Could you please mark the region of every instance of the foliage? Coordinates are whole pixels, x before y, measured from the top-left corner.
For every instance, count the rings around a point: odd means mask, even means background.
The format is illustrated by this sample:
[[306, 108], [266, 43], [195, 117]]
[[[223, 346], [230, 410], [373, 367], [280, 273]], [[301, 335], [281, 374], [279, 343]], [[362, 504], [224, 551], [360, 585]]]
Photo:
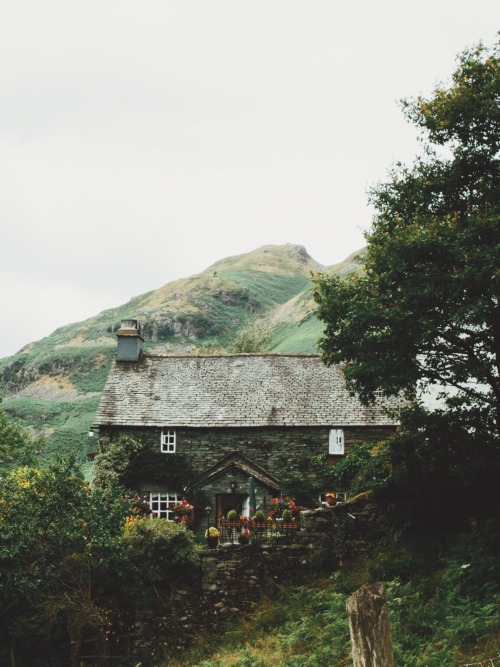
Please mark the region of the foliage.
[[[283, 477], [283, 484], [301, 505], [310, 506], [316, 503], [319, 495], [325, 489], [325, 484], [320, 473], [314, 475], [314, 480], [309, 479], [304, 475], [297, 471], [293, 471]], [[309, 466], [313, 465], [315, 457], [305, 457], [304, 462]]]
[[370, 196], [377, 212], [367, 238], [366, 273], [342, 280], [337, 277], [317, 276], [315, 296], [318, 306], [318, 315], [327, 325], [320, 345], [326, 363], [345, 363], [345, 375], [349, 384], [365, 400], [373, 399], [378, 390], [391, 395], [403, 391], [413, 398], [421, 386], [454, 387], [454, 405], [460, 403], [463, 410], [479, 407], [489, 411], [488, 423], [494, 426], [497, 436], [500, 417], [500, 326], [498, 296], [500, 292], [499, 252], [500, 248], [499, 204], [500, 160], [500, 60], [498, 44], [489, 49], [481, 45], [460, 55], [449, 88], [437, 87], [430, 99], [420, 98], [402, 103], [406, 114], [424, 133], [425, 151], [410, 168], [399, 164], [391, 171], [389, 181], [374, 187]]
[[256, 320], [252, 320], [237, 332], [232, 347], [232, 351], [236, 353], [255, 353], [268, 351], [270, 346], [270, 329], [262, 321]]
[[410, 664], [419, 667], [439, 667], [450, 662], [450, 657], [455, 656], [458, 664], [484, 659], [484, 650], [489, 656], [497, 647], [495, 636], [500, 630], [500, 617], [498, 601], [500, 593], [500, 573], [497, 554], [500, 546], [498, 523], [486, 522], [478, 525], [470, 534], [463, 534], [445, 556], [441, 578], [422, 577], [403, 584], [395, 579], [389, 589], [396, 664]]
[[294, 498], [287, 496], [283, 497], [276, 497], [271, 499], [270, 503], [271, 509], [270, 516], [272, 519], [281, 518], [284, 516], [284, 512], [288, 511], [291, 518], [299, 519], [300, 511], [305, 509], [304, 507], [297, 505]]
[[216, 338], [208, 338], [196, 344], [193, 349], [193, 353], [197, 355], [204, 356], [214, 356], [227, 354], [227, 350], [225, 346]]
[[36, 460], [38, 451], [43, 448], [44, 442], [41, 438], [33, 439], [22, 426], [9, 420], [4, 410], [0, 407], [0, 472], [4, 472], [18, 465], [33, 465]]
[[98, 451], [94, 463], [94, 482], [96, 487], [106, 489], [123, 480], [129, 471], [135, 454], [142, 452], [144, 446], [142, 442], [130, 436], [122, 435], [111, 442], [106, 442], [104, 446], [99, 442]]
[[395, 659], [395, 664], [428, 667], [475, 662], [496, 654], [497, 638], [500, 631], [500, 617], [498, 601], [500, 593], [500, 573], [498, 556], [500, 534], [497, 522], [487, 521], [477, 524], [473, 530], [459, 535], [447, 546], [442, 544], [439, 550], [429, 550], [424, 541], [389, 546], [375, 545], [380, 567], [370, 570], [373, 554], [356, 560], [328, 578], [319, 578], [306, 587], [282, 588], [280, 594], [271, 600], [264, 598], [252, 613], [243, 618], [225, 636], [217, 646], [203, 644], [170, 666], [227, 667], [236, 665], [258, 667], [292, 667], [333, 665], [346, 667], [352, 664], [346, 609], [346, 598], [361, 585], [374, 582], [382, 573], [382, 562], [393, 566], [388, 583], [388, 600]]
[[79, 643], [84, 628], [92, 628], [103, 640], [113, 634], [110, 629], [114, 623], [131, 617], [139, 600], [154, 613], [161, 611], [156, 620], [167, 619], [175, 586], [189, 586], [198, 582], [199, 562], [193, 534], [182, 526], [162, 520], [152, 520], [140, 517], [142, 503], [111, 482], [103, 489], [91, 489], [78, 475], [74, 460], [62, 459], [43, 468], [18, 467], [4, 477], [0, 497], [0, 663], [7, 659], [1, 651], [12, 649], [21, 661], [28, 655], [33, 666], [41, 646], [50, 646], [60, 653], [60, 664], [69, 664], [68, 650], [71, 641]]
[[43, 458], [48, 459], [57, 454], [70, 453], [77, 454], [83, 461], [93, 443], [88, 437], [89, 426], [93, 423], [99, 398], [94, 397], [72, 401], [44, 400], [22, 397], [5, 399], [4, 403], [5, 411], [10, 418], [26, 426], [35, 433], [40, 433], [46, 437], [39, 449]]
[[105, 488], [117, 482], [130, 489], [136, 490], [141, 479], [147, 479], [151, 482], [157, 481], [175, 489], [186, 488], [192, 478], [191, 465], [187, 456], [179, 454], [168, 456], [160, 452], [159, 446], [138, 439], [128, 435], [121, 434], [110, 442], [100, 443], [94, 465], [94, 482], [97, 487]]
[[485, 408], [467, 411], [459, 410], [437, 410], [430, 412], [421, 408], [409, 408], [402, 416], [402, 426], [388, 443], [388, 453], [390, 457], [390, 473], [381, 486], [385, 486], [384, 497], [406, 507], [415, 525], [424, 525], [428, 529], [448, 530], [459, 528], [467, 523], [471, 517], [497, 515], [496, 485], [500, 471], [500, 463], [498, 453], [498, 439], [491, 433], [488, 421], [488, 412]]
[[389, 441], [380, 441], [374, 442], [368, 441], [364, 443], [355, 443], [348, 448], [344, 457], [333, 465], [329, 464], [327, 454], [322, 454], [312, 458], [311, 463], [321, 482], [322, 488], [329, 487], [339, 490], [347, 491], [352, 495], [361, 492], [374, 490], [386, 486], [392, 471], [391, 453], [389, 447]]
[[131, 565], [136, 574], [135, 579], [135, 595], [145, 596], [145, 590], [164, 607], [170, 598], [172, 589], [182, 585], [191, 585], [199, 580], [199, 559], [194, 534], [182, 525], [160, 519], [151, 519], [144, 517], [133, 517], [127, 524], [123, 538], [123, 542], [127, 549]]
[[24, 645], [28, 642], [28, 634], [35, 641], [48, 630], [60, 627], [77, 629], [88, 623], [98, 625], [103, 620], [102, 609], [107, 606], [114, 590], [120, 590], [124, 573], [124, 553], [120, 547], [123, 522], [132, 509], [118, 489], [106, 496], [99, 492], [92, 492], [78, 475], [73, 460], [60, 460], [43, 470], [35, 468], [23, 467], [13, 470], [3, 481], [0, 499], [0, 594], [2, 601], [0, 616], [1, 645], [12, 646], [21, 639]]

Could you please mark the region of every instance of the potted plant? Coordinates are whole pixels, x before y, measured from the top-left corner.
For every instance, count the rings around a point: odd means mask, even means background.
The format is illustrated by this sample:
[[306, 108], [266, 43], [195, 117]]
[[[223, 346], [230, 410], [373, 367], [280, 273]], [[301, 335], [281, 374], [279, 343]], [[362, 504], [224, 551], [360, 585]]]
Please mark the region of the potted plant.
[[234, 544], [238, 543], [239, 516], [235, 509], [233, 509], [227, 513], [227, 521], [230, 522], [229, 529], [229, 535], [230, 541]]
[[330, 492], [326, 494], [325, 499], [326, 503], [328, 507], [334, 507], [337, 503], [337, 498], [335, 494], [331, 492]]
[[244, 527], [241, 532], [239, 538], [239, 540], [240, 544], [245, 545], [249, 543], [250, 533], [248, 527]]
[[206, 530], [205, 535], [207, 542], [207, 544], [210, 549], [214, 549], [217, 547], [219, 536], [219, 530], [215, 527], [211, 527]]
[[289, 509], [284, 509], [282, 515], [283, 523], [290, 523], [292, 520], [292, 511]]

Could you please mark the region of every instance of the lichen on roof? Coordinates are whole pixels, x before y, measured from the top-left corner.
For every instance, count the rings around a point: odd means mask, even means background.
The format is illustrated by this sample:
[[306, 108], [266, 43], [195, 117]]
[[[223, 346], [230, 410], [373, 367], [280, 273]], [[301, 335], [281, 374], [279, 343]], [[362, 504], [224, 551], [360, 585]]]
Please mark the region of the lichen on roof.
[[145, 356], [138, 362], [114, 362], [101, 398], [95, 421], [97, 425], [172, 427], [235, 427], [352, 425], [357, 426], [393, 425], [394, 421], [387, 414], [387, 409], [395, 404], [381, 398], [371, 406], [364, 406], [357, 397], [349, 395], [339, 366], [326, 367], [318, 355], [243, 354], [214, 356]]

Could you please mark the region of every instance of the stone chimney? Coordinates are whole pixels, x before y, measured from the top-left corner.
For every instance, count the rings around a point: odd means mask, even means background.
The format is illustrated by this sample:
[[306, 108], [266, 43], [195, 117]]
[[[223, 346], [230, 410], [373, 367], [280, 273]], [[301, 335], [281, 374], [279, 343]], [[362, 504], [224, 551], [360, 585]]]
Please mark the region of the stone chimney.
[[122, 320], [120, 328], [117, 332], [118, 345], [117, 352], [117, 361], [122, 361], [131, 362], [139, 360], [142, 353], [144, 340], [141, 329], [140, 322], [134, 319]]

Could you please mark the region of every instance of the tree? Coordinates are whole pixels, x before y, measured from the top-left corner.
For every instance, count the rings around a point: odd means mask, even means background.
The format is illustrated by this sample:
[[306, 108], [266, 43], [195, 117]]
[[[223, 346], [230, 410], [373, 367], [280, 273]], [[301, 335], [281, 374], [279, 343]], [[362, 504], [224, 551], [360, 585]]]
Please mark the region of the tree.
[[0, 494], [0, 598], [2, 602], [0, 616], [0, 646], [23, 651], [34, 651], [48, 641], [54, 631], [68, 630], [71, 636], [77, 638], [83, 625], [104, 623], [105, 610], [124, 588], [128, 578], [127, 556], [121, 539], [126, 517], [134, 515], [134, 503], [126, 500], [119, 489], [105, 493], [91, 490], [79, 476], [74, 461], [68, 459], [54, 463], [43, 469], [19, 466], [4, 477]]
[[436, 386], [446, 390], [448, 410], [475, 411], [478, 421], [487, 422], [491, 436], [498, 438], [500, 423], [500, 224], [500, 42], [490, 48], [480, 45], [461, 53], [449, 87], [437, 86], [429, 99], [421, 97], [401, 103], [406, 116], [421, 130], [424, 150], [410, 168], [398, 163], [390, 172], [388, 181], [375, 186], [369, 195], [376, 211], [371, 231], [367, 235], [366, 272], [344, 279], [322, 275], [315, 277], [315, 298], [325, 329], [320, 345], [325, 363], [343, 363], [348, 385], [368, 402], [378, 391], [390, 396], [402, 392], [414, 399], [422, 388]]
[[37, 451], [44, 447], [45, 441], [41, 438], [33, 439], [24, 428], [8, 419], [4, 411], [0, 406], [0, 470], [4, 473], [16, 466], [28, 465], [32, 465], [36, 462], [37, 456]]

